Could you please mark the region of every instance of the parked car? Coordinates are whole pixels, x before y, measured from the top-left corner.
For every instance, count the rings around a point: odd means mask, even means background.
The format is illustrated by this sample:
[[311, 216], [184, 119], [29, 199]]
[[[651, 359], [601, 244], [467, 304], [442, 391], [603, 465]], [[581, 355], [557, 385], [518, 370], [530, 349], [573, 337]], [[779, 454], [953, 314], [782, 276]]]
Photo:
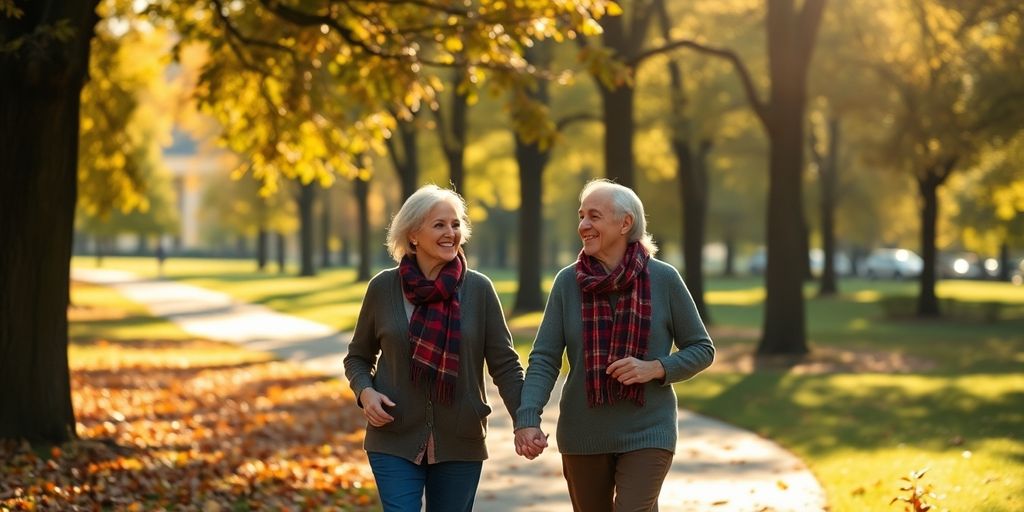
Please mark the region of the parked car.
[[[763, 275], [765, 271], [767, 261], [766, 250], [760, 247], [748, 260], [748, 272], [753, 275]], [[837, 252], [833, 255], [833, 262], [836, 275], [841, 276], [851, 275], [853, 267], [851, 260], [845, 253]], [[815, 276], [820, 276], [824, 268], [824, 251], [820, 249], [811, 249], [808, 253], [811, 272]]]
[[864, 273], [869, 278], [884, 278], [899, 279], [917, 277], [923, 270], [923, 261], [920, 256], [908, 249], [884, 248], [873, 250], [864, 262]]
[[762, 247], [757, 250], [748, 260], [748, 272], [753, 275], [762, 275], [765, 273], [767, 261], [766, 249]]
[[943, 254], [939, 256], [937, 276], [942, 279], [984, 279], [988, 276], [983, 261], [977, 254], [968, 252], [957, 252], [953, 253]]
[[1012, 284], [1019, 286], [1024, 285], [1024, 257], [1017, 262], [1017, 263], [1011, 272], [1010, 279]]
[[[852, 274], [853, 270], [852, 260], [844, 253], [838, 251], [833, 253], [833, 267], [837, 276], [848, 276]], [[824, 270], [824, 251], [820, 249], [812, 249], [809, 252], [810, 268], [813, 276], [820, 276]]]

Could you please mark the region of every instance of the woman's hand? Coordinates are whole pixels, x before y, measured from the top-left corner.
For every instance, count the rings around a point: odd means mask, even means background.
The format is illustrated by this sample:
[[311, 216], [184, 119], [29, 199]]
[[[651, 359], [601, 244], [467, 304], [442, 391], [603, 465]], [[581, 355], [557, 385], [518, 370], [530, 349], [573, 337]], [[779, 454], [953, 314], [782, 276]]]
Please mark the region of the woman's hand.
[[396, 405], [390, 398], [370, 387], [366, 387], [360, 393], [360, 401], [363, 406], [363, 412], [369, 423], [375, 427], [380, 427], [395, 420], [389, 413], [383, 408], [386, 406], [392, 407]]
[[663, 379], [665, 376], [665, 370], [661, 362], [657, 360], [651, 361], [646, 361], [631, 357], [627, 357], [615, 361], [607, 367], [606, 373], [617, 380], [623, 385], [642, 384], [657, 379]]
[[532, 460], [541, 454], [548, 445], [547, 438], [549, 437], [538, 427], [525, 427], [515, 431], [515, 439], [516, 453], [527, 458], [528, 460]]

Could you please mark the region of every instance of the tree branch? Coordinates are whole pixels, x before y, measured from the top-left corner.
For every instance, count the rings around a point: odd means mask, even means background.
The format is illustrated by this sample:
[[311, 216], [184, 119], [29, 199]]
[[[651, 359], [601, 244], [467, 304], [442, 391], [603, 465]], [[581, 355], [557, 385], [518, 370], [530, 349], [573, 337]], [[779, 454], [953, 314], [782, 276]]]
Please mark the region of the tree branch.
[[762, 122], [767, 123], [768, 107], [760, 98], [753, 83], [752, 78], [744, 63], [734, 51], [727, 49], [717, 48], [701, 44], [691, 40], [674, 40], [659, 47], [642, 52], [628, 63], [634, 68], [641, 62], [653, 56], [669, 52], [679, 48], [686, 48], [728, 60], [733, 66], [739, 76], [751, 107]]
[[426, 0], [348, 0], [347, 4], [357, 3], [398, 5], [412, 5], [440, 12], [451, 15], [469, 18], [475, 14], [472, 11], [462, 8], [455, 7], [451, 2], [433, 3]]
[[237, 26], [234, 25], [224, 12], [224, 7], [221, 0], [213, 0], [215, 13], [217, 17], [223, 24], [229, 36], [239, 41], [247, 46], [253, 46], [271, 49], [287, 53], [293, 58], [293, 63], [296, 58], [294, 50], [274, 42], [249, 37], [241, 33]]
[[582, 112], [580, 113], [572, 114], [559, 119], [556, 122], [556, 129], [559, 133], [569, 126], [578, 122], [591, 121], [600, 122], [601, 118], [593, 113], [587, 112]]

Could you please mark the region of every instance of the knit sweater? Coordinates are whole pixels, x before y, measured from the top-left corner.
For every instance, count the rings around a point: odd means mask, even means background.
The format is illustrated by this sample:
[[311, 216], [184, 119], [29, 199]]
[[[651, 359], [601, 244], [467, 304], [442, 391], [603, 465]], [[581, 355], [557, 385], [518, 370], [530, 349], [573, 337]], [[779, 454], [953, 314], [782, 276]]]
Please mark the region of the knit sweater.
[[429, 435], [433, 435], [436, 462], [485, 460], [488, 456], [484, 441], [487, 429], [487, 417], [491, 410], [485, 391], [483, 377], [484, 361], [508, 412], [513, 417], [519, 405], [523, 371], [493, 285], [487, 277], [469, 269], [459, 290], [461, 333], [458, 375], [453, 403], [446, 405], [430, 400], [429, 385], [415, 385], [410, 378], [411, 344], [409, 338], [409, 323], [399, 274], [396, 268], [380, 272], [369, 283], [344, 364], [346, 376], [355, 395], [359, 397], [362, 390], [370, 386], [389, 397], [397, 405], [385, 409], [396, 419], [380, 428], [368, 425], [363, 447], [368, 451], [386, 453], [413, 461], [426, 445]]
[[677, 399], [671, 384], [689, 379], [710, 365], [714, 357], [714, 346], [700, 318], [692, 298], [677, 271], [667, 263], [651, 258], [648, 264], [651, 286], [652, 319], [646, 360], [659, 360], [665, 368], [665, 379], [644, 383], [645, 405], [640, 407], [630, 400], [589, 407], [586, 396], [586, 369], [584, 361], [581, 293], [575, 277], [575, 264], [564, 268], [556, 276], [531, 353], [520, 406], [516, 414], [515, 428], [539, 427], [544, 406], [549, 398], [566, 353], [569, 366], [568, 375], [562, 391], [556, 437], [560, 453], [578, 455], [628, 452], [648, 448], [660, 448], [675, 452], [677, 437]]

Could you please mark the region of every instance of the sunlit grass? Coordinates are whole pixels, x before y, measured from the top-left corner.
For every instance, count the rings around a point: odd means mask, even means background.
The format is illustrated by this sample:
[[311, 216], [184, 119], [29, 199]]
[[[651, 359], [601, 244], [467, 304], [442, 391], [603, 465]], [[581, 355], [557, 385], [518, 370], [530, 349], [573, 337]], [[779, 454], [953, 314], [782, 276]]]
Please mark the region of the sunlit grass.
[[[290, 273], [280, 274], [272, 271], [258, 272], [252, 260], [169, 258], [165, 264], [163, 278], [220, 291], [239, 301], [264, 305], [281, 312], [291, 314], [327, 325], [340, 330], [351, 330], [354, 326], [366, 287], [366, 282], [357, 282], [355, 269], [348, 268], [324, 269], [315, 277], [298, 277], [293, 269]], [[102, 268], [132, 271], [143, 278], [157, 278], [157, 267], [153, 258], [117, 257], [105, 259]], [[83, 268], [96, 268], [95, 258], [75, 257], [72, 266]]]
[[194, 338], [183, 331], [172, 323], [149, 315], [144, 307], [126, 299], [111, 288], [81, 283], [74, 283], [71, 289], [71, 298], [72, 306], [69, 312], [69, 336], [72, 341], [126, 341], [152, 339], [186, 341]]
[[71, 288], [72, 306], [69, 310], [69, 340], [68, 355], [70, 368], [84, 368], [165, 365], [219, 366], [269, 360], [273, 357], [268, 353], [242, 349], [230, 343], [197, 339], [169, 321], [149, 315], [143, 306], [129, 300], [110, 288], [82, 283], [73, 283]]
[[898, 492], [901, 477], [913, 470], [932, 468], [926, 478], [943, 497], [940, 507], [951, 510], [1020, 510], [1024, 503], [1024, 441], [1020, 437], [1019, 426], [1024, 423], [1024, 376], [1019, 374], [927, 375], [838, 374], [810, 376], [765, 373], [759, 374], [707, 374], [676, 386], [682, 405], [750, 429], [783, 444], [807, 461], [827, 491], [832, 511], [882, 510]]

